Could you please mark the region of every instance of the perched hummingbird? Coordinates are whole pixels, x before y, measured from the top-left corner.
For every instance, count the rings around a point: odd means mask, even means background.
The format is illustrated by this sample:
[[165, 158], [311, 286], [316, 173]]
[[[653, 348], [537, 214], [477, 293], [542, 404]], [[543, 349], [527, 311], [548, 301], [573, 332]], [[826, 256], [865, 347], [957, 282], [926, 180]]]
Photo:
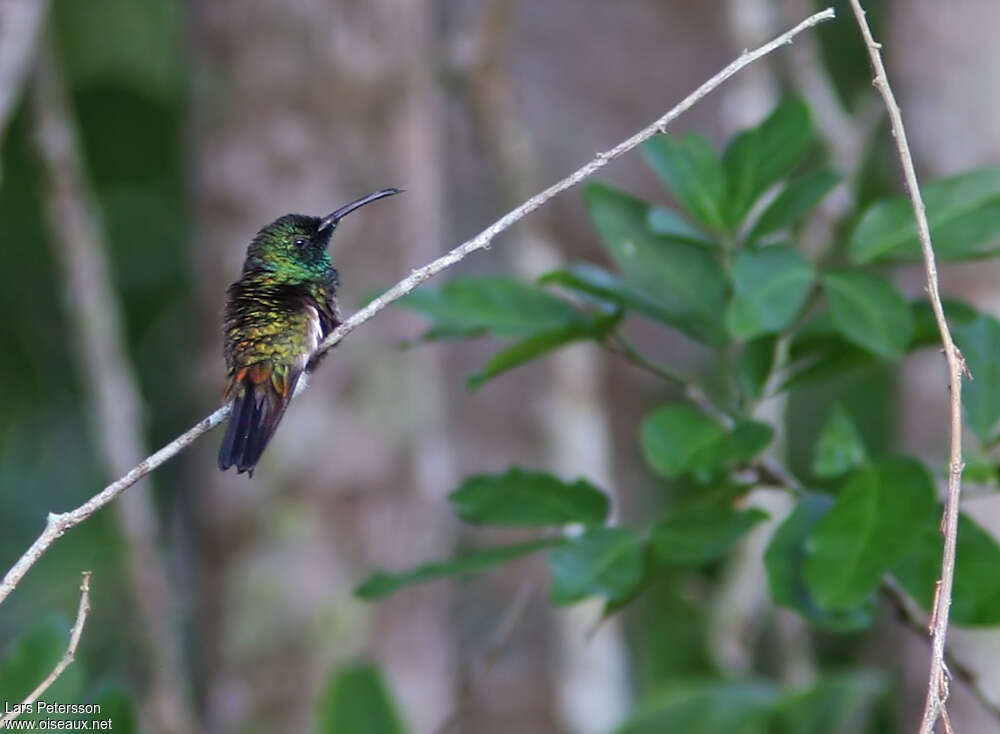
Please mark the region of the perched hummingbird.
[[401, 192], [397, 188], [382, 189], [352, 202], [322, 218], [293, 214], [284, 215], [259, 231], [249, 246], [240, 279], [228, 288], [224, 328], [224, 354], [228, 372], [224, 399], [232, 404], [228, 425], [217, 460], [222, 471], [234, 465], [239, 473], [253, 471], [283, 415], [301, 376], [314, 368], [318, 360], [317, 345], [341, 322], [336, 296], [338, 276], [327, 250], [332, 234], [343, 217], [369, 203]]

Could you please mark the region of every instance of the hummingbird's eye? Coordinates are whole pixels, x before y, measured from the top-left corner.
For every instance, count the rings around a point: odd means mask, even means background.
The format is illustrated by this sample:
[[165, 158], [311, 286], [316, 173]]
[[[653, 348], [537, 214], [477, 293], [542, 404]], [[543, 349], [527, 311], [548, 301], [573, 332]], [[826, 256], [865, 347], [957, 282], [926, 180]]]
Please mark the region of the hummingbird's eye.
[[294, 244], [298, 247], [304, 247], [306, 244], [307, 242], [308, 241], [302, 238], [299, 238], [295, 240]]

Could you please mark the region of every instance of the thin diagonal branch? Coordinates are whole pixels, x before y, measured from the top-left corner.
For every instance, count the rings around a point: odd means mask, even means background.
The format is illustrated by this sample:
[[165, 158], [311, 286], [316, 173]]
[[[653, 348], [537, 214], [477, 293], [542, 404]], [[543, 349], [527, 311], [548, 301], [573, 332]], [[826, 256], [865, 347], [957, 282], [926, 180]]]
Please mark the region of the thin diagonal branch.
[[[488, 248], [495, 237], [561, 193], [587, 179], [610, 162], [635, 148], [658, 133], [665, 132], [671, 122], [746, 66], [792, 41], [796, 35], [834, 17], [834, 9], [828, 8], [809, 17], [793, 28], [753, 51], [746, 51], [664, 115], [610, 150], [600, 153], [579, 169], [509, 212], [477, 235], [426, 266], [414, 270], [410, 275], [346, 320], [319, 345], [319, 354], [327, 351], [390, 304], [410, 292], [427, 280], [460, 261], [473, 252]], [[50, 513], [45, 528], [39, 537], [6, 574], [0, 585], [0, 604], [5, 600], [32, 566], [63, 533], [82, 522], [152, 471], [224, 421], [229, 413], [229, 405], [220, 408], [173, 441], [143, 461], [82, 505], [66, 513]]]
[[962, 417], [961, 394], [963, 372], [967, 372], [963, 357], [953, 342], [940, 298], [935, 258], [924, 205], [918, 184], [899, 107], [892, 92], [880, 54], [881, 45], [875, 42], [859, 0], [851, 0], [852, 8], [869, 53], [875, 74], [874, 83], [884, 100], [903, 169], [907, 190], [912, 203], [926, 271], [927, 289], [941, 339], [948, 368], [951, 396], [950, 472], [942, 526], [944, 541], [941, 576], [935, 594], [931, 617], [932, 651], [927, 696], [920, 730], [920, 734], [932, 734], [937, 720], [943, 714], [948, 692], [948, 675], [945, 659], [945, 648], [953, 586], [963, 465], [962, 452]]
[[34, 703], [45, 691], [49, 689], [73, 661], [80, 641], [85, 623], [90, 611], [90, 585], [91, 571], [83, 571], [80, 589], [81, 594], [76, 619], [70, 631], [70, 639], [66, 650], [63, 656], [48, 675], [24, 700], [21, 704], [0, 719], [0, 728], [6, 728], [9, 723], [17, 718], [28, 709], [30, 704]]

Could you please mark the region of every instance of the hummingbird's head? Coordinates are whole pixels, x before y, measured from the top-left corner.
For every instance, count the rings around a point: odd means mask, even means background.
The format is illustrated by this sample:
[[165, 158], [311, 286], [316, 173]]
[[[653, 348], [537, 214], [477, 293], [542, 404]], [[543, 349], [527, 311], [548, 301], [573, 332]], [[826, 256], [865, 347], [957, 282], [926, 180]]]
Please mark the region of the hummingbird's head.
[[350, 203], [321, 218], [296, 214], [284, 215], [260, 230], [249, 247], [243, 271], [267, 269], [288, 280], [307, 280], [319, 277], [332, 265], [327, 250], [334, 230], [346, 215], [367, 204], [382, 198], [400, 193], [401, 189], [391, 188], [377, 191]]

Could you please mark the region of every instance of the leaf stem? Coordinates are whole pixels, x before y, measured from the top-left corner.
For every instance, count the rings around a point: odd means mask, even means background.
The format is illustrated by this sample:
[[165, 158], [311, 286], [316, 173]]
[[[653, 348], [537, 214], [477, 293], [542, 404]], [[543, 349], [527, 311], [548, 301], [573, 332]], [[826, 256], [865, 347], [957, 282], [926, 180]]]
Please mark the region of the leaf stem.
[[692, 383], [687, 377], [669, 367], [656, 363], [649, 359], [618, 332], [612, 335], [614, 342], [609, 339], [601, 340], [600, 344], [610, 352], [624, 358], [635, 366], [679, 387], [686, 388]]

